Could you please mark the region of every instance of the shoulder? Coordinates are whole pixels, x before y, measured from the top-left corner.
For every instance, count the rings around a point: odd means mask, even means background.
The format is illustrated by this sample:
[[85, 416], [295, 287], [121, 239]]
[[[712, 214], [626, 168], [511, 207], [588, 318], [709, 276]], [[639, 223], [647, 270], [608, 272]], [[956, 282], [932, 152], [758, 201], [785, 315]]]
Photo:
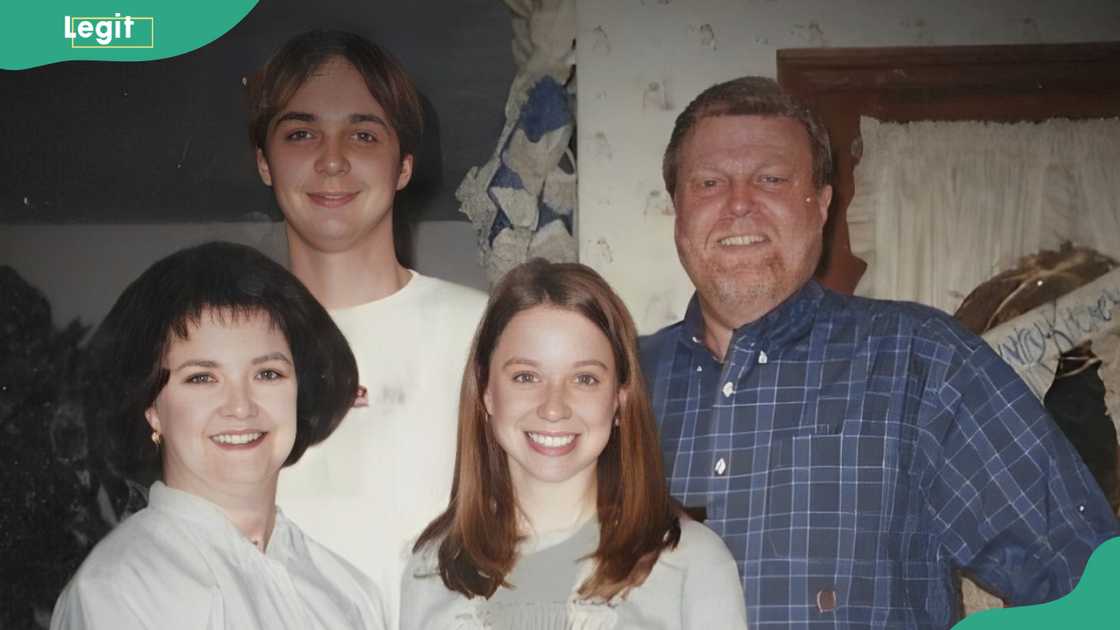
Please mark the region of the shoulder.
[[145, 509], [130, 517], [115, 529], [92, 550], [59, 598], [55, 612], [65, 628], [71, 620], [80, 618], [98, 624], [132, 627], [132, 622], [149, 626], [169, 611], [178, 611], [188, 623], [206, 618], [216, 581], [206, 559], [191, 537], [160, 513]]
[[149, 508], [144, 508], [127, 518], [117, 526], [93, 548], [82, 564], [79, 573], [113, 571], [119, 566], [126, 566], [141, 556], [148, 547], [158, 545], [156, 541], [160, 517]]
[[[832, 311], [841, 314], [830, 322], [833, 326], [828, 336], [829, 341], [848, 341], [865, 353], [874, 371], [898, 375], [904, 374], [921, 389], [923, 397], [930, 401], [936, 400], [938, 408], [946, 411], [955, 410], [962, 401], [972, 406], [986, 406], [997, 391], [1011, 399], [1031, 398], [1028, 388], [1014, 371], [985, 340], [965, 328], [949, 314], [924, 305], [898, 301], [876, 300], [831, 294], [840, 306]], [[860, 320], [855, 329], [842, 334], [844, 317]], [[1041, 405], [1025, 402], [1031, 409], [1025, 412], [1033, 417], [1042, 414]]]
[[414, 272], [412, 282], [416, 283], [415, 289], [418, 297], [424, 301], [437, 303], [443, 306], [445, 312], [458, 313], [477, 316], [481, 314], [485, 307], [488, 299], [487, 294], [477, 289], [457, 284], [441, 279], [424, 275]]
[[643, 369], [646, 373], [647, 378], [651, 378], [653, 366], [659, 357], [672, 349], [679, 338], [683, 327], [683, 321], [679, 321], [650, 334], [639, 337], [639, 351]]
[[412, 303], [413, 315], [421, 318], [423, 328], [436, 334], [432, 341], [442, 344], [450, 344], [454, 347], [463, 347], [465, 357], [465, 348], [469, 346], [486, 307], [488, 298], [486, 294], [478, 290], [416, 273], [411, 282], [416, 284]]
[[180, 536], [184, 532], [180, 526], [161, 512], [146, 508], [128, 518], [114, 529], [109, 535], [96, 545], [79, 569], [77, 576], [103, 577], [108, 576], [136, 576], [141, 578], [174, 570], [190, 574], [200, 580], [210, 573], [191, 536]]
[[668, 343], [678, 338], [683, 324], [683, 320], [664, 327], [653, 333], [639, 337], [639, 345], [642, 353], [657, 351]]
[[685, 576], [682, 593], [682, 626], [686, 628], [720, 628], [730, 630], [746, 630], [746, 611], [741, 579], [737, 563], [721, 538], [712, 530], [699, 522], [682, 518], [681, 524], [682, 530], [681, 543], [678, 547], [685, 559], [684, 566]]
[[687, 567], [703, 566], [721, 562], [735, 562], [724, 542], [715, 532], [705, 525], [689, 518], [681, 517], [681, 537], [678, 546], [671, 553], [675, 561]]
[[734, 564], [734, 560], [723, 540], [713, 531], [705, 525], [686, 517], [682, 516], [680, 520], [681, 532], [680, 539], [676, 547], [664, 550], [659, 557], [657, 563], [663, 570], [668, 569], [685, 573], [695, 569], [704, 570], [713, 566]]
[[681, 539], [676, 548], [662, 553], [646, 581], [629, 595], [629, 604], [623, 608], [639, 611], [644, 616], [661, 619], [681, 619], [674, 627], [695, 629], [704, 628], [739, 629], [744, 628], [745, 611], [743, 593], [736, 563], [722, 540], [708, 527], [691, 519], [681, 518]]
[[452, 627], [461, 628], [484, 628], [478, 618], [478, 609], [480, 598], [468, 599], [460, 593], [448, 589], [443, 582], [439, 571], [438, 554], [438, 543], [431, 543], [409, 555], [402, 576], [400, 596], [400, 630], [409, 630]]
[[967, 330], [949, 314], [929, 306], [911, 302], [874, 299], [840, 294], [826, 290], [821, 316], [827, 323], [840, 327], [850, 325], [860, 329], [861, 333], [873, 342], [881, 339], [904, 340], [907, 345], [918, 350], [935, 348], [959, 354], [970, 354], [978, 349], [987, 348], [987, 344], [975, 334]]
[[[403, 578], [406, 582], [412, 579], [439, 577], [439, 561], [438, 557], [440, 541], [430, 541], [418, 549], [406, 554], [405, 563], [406, 568]], [[412, 549], [411, 540], [409, 549]]]

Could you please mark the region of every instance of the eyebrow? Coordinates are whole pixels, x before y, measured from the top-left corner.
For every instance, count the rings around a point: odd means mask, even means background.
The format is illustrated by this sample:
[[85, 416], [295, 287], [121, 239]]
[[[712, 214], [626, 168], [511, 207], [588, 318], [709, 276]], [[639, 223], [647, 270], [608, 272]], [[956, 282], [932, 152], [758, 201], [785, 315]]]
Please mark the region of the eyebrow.
[[302, 122], [314, 122], [318, 118], [312, 114], [303, 112], [286, 112], [276, 120], [275, 125], [278, 126], [282, 123], [290, 120]]
[[[211, 369], [220, 367], [220, 363], [216, 361], [204, 359], [191, 359], [184, 362], [172, 371], [177, 372], [189, 367], [198, 367]], [[292, 365], [291, 360], [284, 354], [280, 352], [274, 352], [268, 354], [259, 356], [251, 360], [252, 366], [271, 361], [276, 360]]]
[[[276, 120], [275, 125], [278, 126], [282, 123], [289, 120], [310, 123], [315, 122], [319, 119], [315, 114], [297, 111], [290, 111], [283, 114]], [[387, 129], [389, 128], [388, 123], [381, 117], [371, 113], [354, 113], [349, 115], [349, 124], [366, 123], [371, 123], [379, 125]]]
[[[539, 366], [539, 363], [530, 359], [519, 357], [512, 357], [502, 365], [503, 369], [512, 365], [527, 365], [533, 367]], [[574, 363], [573, 367], [577, 367], [597, 366], [607, 371], [607, 366], [604, 362], [597, 359], [586, 359]]]
[[216, 362], [211, 360], [195, 359], [191, 359], [184, 362], [172, 371], [177, 372], [189, 367], [215, 368], [220, 365]]
[[389, 127], [388, 123], [380, 117], [374, 114], [365, 113], [361, 114], [350, 114], [350, 123], [358, 123], [367, 122], [380, 125], [388, 129]]
[[253, 359], [251, 362], [254, 365], [270, 361], [277, 360], [291, 365], [291, 360], [284, 354], [280, 352], [273, 352]]

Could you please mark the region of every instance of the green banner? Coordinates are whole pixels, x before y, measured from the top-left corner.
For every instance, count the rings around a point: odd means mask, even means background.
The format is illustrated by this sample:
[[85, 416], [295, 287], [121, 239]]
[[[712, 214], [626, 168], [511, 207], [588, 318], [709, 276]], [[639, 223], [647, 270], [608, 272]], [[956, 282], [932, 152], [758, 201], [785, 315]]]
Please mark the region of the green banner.
[[1116, 588], [1120, 580], [1120, 537], [1105, 542], [1093, 553], [1089, 560], [1080, 582], [1070, 594], [1054, 602], [1038, 605], [985, 611], [973, 614], [954, 626], [953, 630], [1051, 630], [1065, 628], [1081, 630], [1093, 630], [1119, 627], [1114, 606], [1116, 599]]
[[69, 60], [116, 61], [144, 61], [171, 57], [195, 50], [217, 39], [238, 24], [256, 4], [257, 0], [118, 0], [112, 1], [88, 0], [50, 0], [43, 2], [10, 2], [5, 11], [8, 33], [0, 47], [0, 69], [19, 70]]

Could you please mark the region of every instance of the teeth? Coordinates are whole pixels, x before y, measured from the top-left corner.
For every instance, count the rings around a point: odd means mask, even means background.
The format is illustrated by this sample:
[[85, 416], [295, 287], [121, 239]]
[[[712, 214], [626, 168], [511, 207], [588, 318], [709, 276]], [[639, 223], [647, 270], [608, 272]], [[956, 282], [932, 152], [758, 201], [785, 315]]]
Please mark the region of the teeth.
[[571, 443], [577, 437], [573, 434], [563, 435], [547, 435], [538, 433], [528, 432], [528, 435], [532, 441], [547, 448], [556, 448], [565, 446]]
[[233, 445], [242, 445], [258, 440], [263, 434], [263, 432], [252, 432], [250, 433], [228, 434], [221, 434], [210, 437], [212, 440], [219, 443]]
[[719, 244], [725, 246], [732, 246], [749, 245], [763, 242], [766, 240], [764, 236], [750, 235], [742, 235], [723, 238], [718, 241]]

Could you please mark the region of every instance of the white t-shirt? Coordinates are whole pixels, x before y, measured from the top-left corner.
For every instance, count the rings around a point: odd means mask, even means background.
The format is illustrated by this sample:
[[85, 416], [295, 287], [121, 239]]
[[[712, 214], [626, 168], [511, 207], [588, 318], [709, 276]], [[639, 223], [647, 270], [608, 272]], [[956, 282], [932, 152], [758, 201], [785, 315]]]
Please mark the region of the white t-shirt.
[[447, 505], [454, 465], [461, 379], [473, 334], [487, 302], [482, 292], [414, 273], [410, 281], [399, 291], [383, 299], [330, 313], [348, 340], [358, 363], [360, 384], [367, 389], [368, 407], [355, 407], [328, 440], [309, 449], [297, 464], [281, 472], [277, 501], [293, 521], [318, 540], [368, 574], [382, 591], [389, 627], [396, 628], [400, 581], [408, 545]]
[[127, 519], [96, 546], [59, 597], [51, 621], [52, 630], [115, 629], [208, 630], [258, 628], [281, 629], [308, 629], [363, 628], [381, 630], [385, 625], [380, 596], [369, 578], [345, 561], [307, 537], [279, 511], [266, 552], [262, 554], [215, 505], [197, 496], [172, 489], [158, 482], [151, 487], [148, 506]]

